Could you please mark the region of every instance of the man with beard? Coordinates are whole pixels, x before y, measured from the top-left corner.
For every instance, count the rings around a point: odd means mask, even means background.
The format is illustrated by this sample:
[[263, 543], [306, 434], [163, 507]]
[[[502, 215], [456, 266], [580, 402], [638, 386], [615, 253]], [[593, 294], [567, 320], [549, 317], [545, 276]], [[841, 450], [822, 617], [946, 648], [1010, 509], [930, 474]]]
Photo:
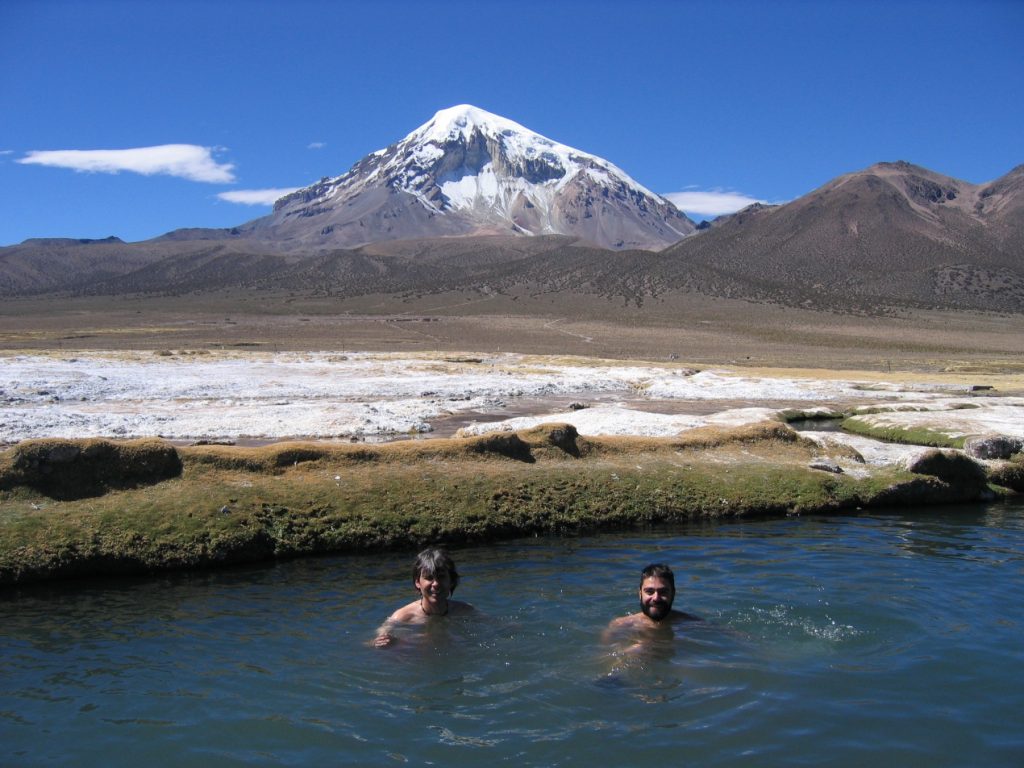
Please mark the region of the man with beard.
[[680, 647], [680, 639], [676, 637], [675, 627], [685, 622], [700, 622], [699, 617], [674, 609], [675, 587], [674, 574], [669, 566], [662, 564], [652, 564], [643, 569], [639, 589], [640, 611], [611, 621], [602, 635], [602, 641], [609, 646], [610, 653], [605, 657], [607, 672], [596, 683], [602, 686], [637, 688], [637, 694], [641, 700], [650, 703], [664, 701], [663, 695], [650, 696], [646, 691], [651, 687], [664, 688], [667, 679], [671, 686], [679, 684], [674, 675], [672, 661]]
[[[674, 574], [669, 566], [662, 564], [652, 564], [643, 569], [639, 588], [640, 612], [615, 619], [609, 624], [603, 636], [606, 642], [628, 631], [640, 632], [651, 637], [661, 634], [661, 630], [671, 633], [671, 626], [680, 621], [700, 621], [699, 617], [674, 609], [675, 587]], [[643, 645], [643, 637], [636, 644]]]

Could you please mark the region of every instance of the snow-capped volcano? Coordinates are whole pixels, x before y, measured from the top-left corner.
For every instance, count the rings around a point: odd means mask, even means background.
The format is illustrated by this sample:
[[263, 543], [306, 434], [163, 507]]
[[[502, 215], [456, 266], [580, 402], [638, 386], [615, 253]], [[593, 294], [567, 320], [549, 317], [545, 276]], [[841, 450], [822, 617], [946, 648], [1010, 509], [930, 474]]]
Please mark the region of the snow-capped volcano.
[[327, 178], [278, 200], [272, 214], [242, 227], [243, 234], [280, 242], [283, 246], [347, 247], [384, 240], [481, 234], [570, 235], [607, 248], [664, 248], [694, 231], [694, 224], [668, 201], [646, 189], [610, 162], [543, 137], [510, 120], [466, 104], [443, 110], [403, 139], [364, 158], [343, 175]]

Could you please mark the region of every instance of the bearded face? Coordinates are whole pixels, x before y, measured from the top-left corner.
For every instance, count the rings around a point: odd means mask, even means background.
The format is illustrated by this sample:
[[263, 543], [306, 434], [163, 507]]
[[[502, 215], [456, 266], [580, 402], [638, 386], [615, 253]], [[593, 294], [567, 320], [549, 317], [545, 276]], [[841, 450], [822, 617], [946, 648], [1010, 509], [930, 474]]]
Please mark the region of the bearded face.
[[671, 612], [675, 594], [674, 589], [669, 583], [657, 576], [645, 578], [642, 583], [639, 592], [642, 613], [653, 621], [660, 621], [668, 616]]

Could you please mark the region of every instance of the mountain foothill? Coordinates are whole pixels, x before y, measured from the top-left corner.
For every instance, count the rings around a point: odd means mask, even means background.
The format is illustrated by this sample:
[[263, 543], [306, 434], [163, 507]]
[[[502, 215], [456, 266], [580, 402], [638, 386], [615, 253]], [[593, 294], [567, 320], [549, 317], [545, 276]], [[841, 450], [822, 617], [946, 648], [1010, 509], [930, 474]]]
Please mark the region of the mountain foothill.
[[143, 242], [38, 238], [0, 249], [0, 297], [29, 297], [185, 295], [256, 289], [311, 296], [422, 295], [452, 291], [620, 299], [609, 308], [690, 294], [839, 312], [878, 313], [908, 307], [1024, 314], [1024, 164], [988, 184], [972, 184], [905, 162], [884, 162], [838, 177], [802, 197], [780, 205], [756, 205], [699, 225], [606, 160], [552, 141], [502, 117], [465, 105], [442, 111], [400, 141], [367, 156], [341, 176], [327, 177], [278, 201], [269, 215], [226, 229], [183, 229]]

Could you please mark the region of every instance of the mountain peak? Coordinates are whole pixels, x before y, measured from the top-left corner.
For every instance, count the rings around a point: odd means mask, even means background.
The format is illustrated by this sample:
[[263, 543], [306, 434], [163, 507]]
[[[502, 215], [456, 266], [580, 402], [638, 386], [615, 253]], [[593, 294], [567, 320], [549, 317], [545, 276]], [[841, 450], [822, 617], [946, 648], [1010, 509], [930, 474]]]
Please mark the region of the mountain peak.
[[913, 174], [925, 176], [932, 176], [941, 175], [929, 169], [904, 160], [899, 160], [895, 161], [884, 161], [873, 164], [859, 173], [863, 174], [888, 176], [889, 175], [900, 175]]
[[466, 137], [475, 127], [486, 133], [497, 134], [507, 130], [516, 133], [532, 134], [533, 132], [518, 123], [469, 104], [463, 104], [440, 110], [426, 123], [411, 134], [424, 140], [442, 141], [454, 139], [459, 136]]
[[468, 104], [462, 104], [438, 111], [432, 119], [411, 133], [402, 143], [413, 141], [421, 143], [434, 143], [442, 145], [461, 140], [468, 141], [477, 133], [500, 142], [505, 152], [536, 153], [547, 150], [559, 155], [573, 154], [597, 160], [600, 159], [547, 138], [512, 120]]
[[443, 109], [403, 139], [365, 157], [342, 176], [322, 178], [320, 182], [278, 200], [273, 213], [244, 227], [249, 233], [269, 240], [288, 241], [290, 247], [349, 247], [382, 240], [484, 234], [569, 235], [606, 248], [660, 249], [695, 231], [694, 224], [668, 201], [650, 191], [606, 160], [546, 138], [513, 121], [466, 103]]

